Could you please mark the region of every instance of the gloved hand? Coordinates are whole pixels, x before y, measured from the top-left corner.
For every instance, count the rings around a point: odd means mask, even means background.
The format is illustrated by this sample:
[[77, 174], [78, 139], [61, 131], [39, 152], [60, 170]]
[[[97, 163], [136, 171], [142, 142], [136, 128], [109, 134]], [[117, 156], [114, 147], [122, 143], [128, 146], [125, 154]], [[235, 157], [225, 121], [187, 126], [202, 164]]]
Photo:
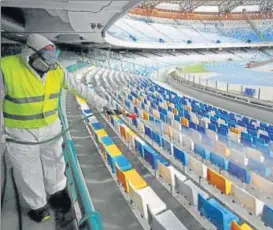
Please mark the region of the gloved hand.
[[103, 112], [104, 112], [109, 115], [115, 115], [116, 114], [114, 110], [112, 109], [112, 105], [111, 107], [108, 103], [107, 105], [103, 106]]
[[2, 134], [0, 138], [0, 144], [5, 144], [6, 142], [6, 138], [7, 140], [8, 136], [7, 134]]

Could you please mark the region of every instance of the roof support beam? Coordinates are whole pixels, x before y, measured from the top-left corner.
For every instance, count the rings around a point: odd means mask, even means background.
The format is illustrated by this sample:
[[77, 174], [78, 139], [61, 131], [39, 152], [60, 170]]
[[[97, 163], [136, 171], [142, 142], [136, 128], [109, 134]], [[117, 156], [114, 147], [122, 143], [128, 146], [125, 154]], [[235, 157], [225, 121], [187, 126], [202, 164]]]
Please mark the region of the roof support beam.
[[237, 7], [241, 5], [243, 5], [243, 1], [238, 1], [235, 0], [231, 1], [224, 1], [219, 4], [219, 12], [230, 12]]
[[263, 0], [260, 5], [260, 11], [264, 12], [268, 12], [272, 11], [273, 3], [271, 0]]
[[182, 11], [186, 12], [190, 12], [197, 8], [198, 8], [198, 7], [203, 5], [203, 2], [202, 1], [192, 0], [186, 0], [184, 1], [179, 1], [180, 9]]

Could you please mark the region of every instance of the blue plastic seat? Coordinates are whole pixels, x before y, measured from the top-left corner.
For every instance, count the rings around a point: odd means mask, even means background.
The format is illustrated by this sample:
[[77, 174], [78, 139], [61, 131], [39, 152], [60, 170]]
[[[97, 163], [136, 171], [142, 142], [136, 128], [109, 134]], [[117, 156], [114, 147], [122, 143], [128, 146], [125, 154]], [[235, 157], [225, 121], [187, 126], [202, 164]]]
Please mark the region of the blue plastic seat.
[[152, 140], [156, 142], [159, 146], [162, 146], [162, 139], [160, 135], [156, 132], [152, 130]]
[[135, 147], [136, 149], [139, 153], [141, 157], [144, 157], [144, 145], [135, 138]]
[[210, 154], [210, 158], [211, 162], [212, 163], [216, 165], [220, 168], [224, 170], [227, 170], [228, 168], [228, 163], [230, 163], [221, 156], [215, 153], [211, 152]]
[[240, 179], [243, 183], [250, 184], [250, 180], [251, 178], [250, 174], [245, 168], [238, 165], [239, 164], [234, 163], [231, 161], [229, 161], [228, 168], [228, 170], [227, 171], [232, 175]]
[[211, 198], [207, 200], [199, 194], [198, 195], [198, 211], [204, 216], [208, 219], [216, 226], [218, 230], [230, 230], [231, 228], [231, 223], [232, 221], [239, 222], [239, 218], [234, 214], [230, 211], [224, 207], [213, 198]]
[[127, 171], [131, 169], [132, 169], [132, 165], [131, 164], [128, 160], [123, 154], [115, 157], [112, 157], [106, 153], [107, 155], [107, 160], [109, 164], [111, 167], [113, 173], [116, 173], [116, 169], [115, 164], [116, 162], [117, 164], [122, 171]]
[[271, 169], [265, 166], [264, 164], [254, 160], [250, 158], [249, 157], [247, 168], [248, 168], [256, 172], [264, 177], [266, 177], [270, 176], [271, 172]]
[[261, 218], [265, 225], [270, 227], [273, 228], [273, 208], [267, 205], [264, 205], [263, 211], [261, 217]]
[[94, 130], [98, 130], [103, 129], [103, 127], [101, 123], [97, 122], [93, 123], [91, 123], [91, 124], [94, 129]]
[[260, 152], [264, 153], [264, 156], [267, 157], [273, 158], [273, 153], [271, 149], [268, 145], [269, 144], [263, 144], [257, 143], [256, 146], [257, 150], [262, 151]]
[[150, 128], [146, 126], [144, 126], [145, 130], [145, 135], [146, 135], [150, 138], [152, 138], [152, 132]]
[[106, 146], [112, 145], [115, 144], [112, 139], [108, 136], [104, 136], [106, 137], [101, 137], [101, 142]]
[[194, 152], [199, 155], [203, 158], [205, 159], [209, 159], [210, 157], [210, 152], [205, 148], [201, 145], [199, 144], [195, 144], [194, 147]]
[[174, 157], [179, 160], [182, 164], [187, 166], [188, 164], [188, 154], [177, 148], [178, 147], [173, 146], [173, 149]]

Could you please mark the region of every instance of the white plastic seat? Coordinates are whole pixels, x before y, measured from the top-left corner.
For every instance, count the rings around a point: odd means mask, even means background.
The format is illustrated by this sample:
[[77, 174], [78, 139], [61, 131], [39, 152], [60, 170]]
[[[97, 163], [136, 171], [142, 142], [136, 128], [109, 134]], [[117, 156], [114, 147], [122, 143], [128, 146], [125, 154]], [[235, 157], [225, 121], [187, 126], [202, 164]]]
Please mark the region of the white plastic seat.
[[207, 129], [206, 132], [207, 136], [212, 140], [216, 142], [217, 140], [218, 142], [218, 136], [214, 131]]
[[244, 166], [246, 166], [248, 163], [248, 159], [243, 152], [233, 149], [231, 149], [229, 157], [230, 159]]
[[205, 165], [200, 161], [189, 155], [189, 168], [193, 171], [199, 176], [205, 179], [207, 178], [207, 166]]
[[164, 181], [170, 185], [171, 185], [172, 188], [175, 188], [176, 186], [175, 176], [181, 180], [181, 181], [185, 181], [187, 178], [186, 176], [181, 173], [172, 166], [166, 166], [163, 164], [158, 160], [158, 172], [159, 176], [161, 176]]
[[273, 195], [273, 184], [272, 182], [257, 174], [253, 172], [251, 172], [251, 185], [255, 186], [257, 188], [264, 193]]
[[255, 149], [248, 147], [246, 149], [246, 155], [250, 158], [257, 161], [262, 163], [263, 162], [264, 162], [265, 157], [263, 156], [262, 152], [259, 151]]
[[178, 143], [182, 143], [182, 134], [178, 131], [174, 129], [172, 130], [173, 134], [173, 139], [177, 141]]
[[156, 214], [166, 210], [166, 205], [157, 195], [152, 189], [150, 186], [137, 190], [132, 185], [129, 180], [129, 182], [130, 196], [133, 202], [136, 206], [145, 219], [149, 220], [147, 205], [149, 205], [150, 210], [151, 214], [157, 215]]
[[232, 187], [232, 194], [235, 198], [235, 199], [252, 213], [257, 216], [261, 214], [263, 210], [264, 204], [265, 203], [261, 201], [257, 199], [257, 198], [246, 191], [233, 184]]
[[152, 224], [151, 226], [152, 230], [187, 230], [187, 229], [174, 214], [171, 210], [167, 210], [169, 211], [166, 211], [157, 215], [152, 215]]
[[197, 131], [193, 129], [191, 129], [191, 137], [193, 141], [197, 144], [201, 144], [202, 140], [202, 136], [201, 136], [200, 132]]
[[184, 195], [189, 202], [190, 203], [194, 206], [198, 206], [198, 194], [202, 195], [204, 198], [208, 199], [209, 197], [209, 195], [201, 189], [194, 184], [191, 180], [188, 180], [183, 182], [178, 179], [177, 182], [177, 191], [182, 195]]
[[239, 135], [232, 132], [229, 132], [228, 136], [229, 140], [233, 141], [237, 143], [240, 143], [240, 136]]
[[230, 149], [224, 144], [218, 141], [215, 143], [215, 152], [220, 154], [224, 156], [229, 156], [230, 154]]
[[182, 128], [181, 123], [175, 120], [174, 119], [173, 126], [176, 130], [181, 131]]
[[184, 135], [182, 135], [182, 144], [187, 148], [193, 151], [194, 147], [194, 143], [192, 139]]

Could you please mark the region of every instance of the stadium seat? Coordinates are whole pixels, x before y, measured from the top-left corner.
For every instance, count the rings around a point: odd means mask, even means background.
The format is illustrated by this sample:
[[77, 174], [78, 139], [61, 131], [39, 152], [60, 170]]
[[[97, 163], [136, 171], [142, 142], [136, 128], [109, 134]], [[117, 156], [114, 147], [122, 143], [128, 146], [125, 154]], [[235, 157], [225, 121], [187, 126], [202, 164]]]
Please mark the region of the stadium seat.
[[273, 228], [273, 208], [268, 206], [269, 205], [264, 205], [263, 212], [261, 218], [262, 216], [262, 221], [263, 221], [265, 225], [270, 227]]
[[157, 171], [159, 176], [167, 183], [172, 187], [170, 188], [176, 188], [176, 182], [175, 177], [182, 181], [186, 180], [186, 176], [185, 176], [177, 170], [172, 166], [171, 165], [169, 166], [164, 165], [163, 163], [158, 160], [158, 171]]
[[253, 230], [253, 228], [251, 228], [248, 224], [244, 223], [241, 225], [240, 225], [234, 221], [232, 221], [231, 226], [231, 230]]
[[235, 162], [241, 164], [239, 165], [246, 166], [248, 163], [248, 159], [242, 151], [238, 151], [234, 149], [231, 149], [230, 159]]
[[179, 149], [175, 146], [173, 144], [173, 153], [175, 158], [179, 160], [182, 164], [187, 166], [188, 164], [188, 154], [183, 151]]
[[200, 131], [192, 130], [191, 131], [191, 137], [195, 144], [201, 144], [202, 140], [202, 135], [198, 132]]
[[268, 167], [262, 163], [259, 162], [251, 159], [250, 160], [249, 158], [247, 167], [251, 170], [265, 177], [269, 177], [271, 174], [271, 168]]
[[132, 166], [128, 160], [123, 154], [118, 156], [113, 157], [107, 153], [107, 159], [108, 163], [110, 166], [112, 170], [112, 173], [116, 174], [116, 170], [115, 163], [117, 164], [121, 171], [127, 171], [133, 168], [132, 167]]
[[194, 143], [192, 139], [185, 135], [182, 135], [182, 145], [186, 147], [188, 149], [193, 151], [194, 149]]
[[139, 153], [141, 157], [144, 157], [144, 146], [145, 144], [140, 138], [136, 137], [135, 140], [135, 148]]
[[215, 153], [211, 152], [210, 155], [210, 159], [211, 163], [217, 165], [220, 169], [227, 170], [228, 168], [228, 163], [229, 163], [226, 159], [219, 155]]
[[239, 178], [243, 183], [249, 184], [251, 179], [250, 176], [250, 174], [248, 170], [243, 167], [240, 166], [235, 163], [234, 163], [231, 161], [229, 161], [228, 168], [228, 172], [235, 177]]
[[235, 196], [235, 199], [253, 214], [256, 216], [260, 215], [263, 212], [264, 202], [261, 201], [246, 191], [233, 184], [232, 187], [232, 191], [231, 193], [234, 198]]
[[126, 193], [128, 193], [130, 192], [128, 184], [129, 180], [130, 181], [132, 185], [135, 189], [140, 189], [148, 186], [146, 182], [138, 173], [135, 169], [132, 169], [124, 172], [119, 168], [117, 164], [115, 164], [117, 175], [118, 182], [124, 187]]
[[111, 145], [105, 146], [105, 150], [109, 156], [110, 155], [111, 157], [115, 157], [118, 156], [122, 154], [119, 148], [114, 144], [115, 145]]
[[157, 160], [161, 161], [164, 165], [169, 165], [168, 161], [163, 157], [147, 145], [144, 145], [144, 159], [151, 165], [153, 169], [157, 170], [158, 166], [157, 165]]
[[255, 186], [257, 188], [264, 193], [271, 194], [273, 195], [273, 182], [270, 181], [257, 174], [253, 172], [251, 172], [251, 185]]
[[148, 220], [149, 219], [148, 212], [148, 205], [150, 209], [149, 211], [153, 214], [157, 214], [165, 210], [166, 210], [166, 205], [157, 195], [152, 189], [149, 185], [143, 188], [137, 189], [134, 186], [130, 180], [129, 185], [130, 194], [131, 199], [143, 217]]
[[183, 230], [187, 230], [187, 229], [179, 220], [174, 214], [172, 211], [168, 210], [169, 211], [166, 211], [156, 215], [152, 215], [152, 223], [151, 228], [157, 230], [177, 230], [175, 229]]
[[183, 181], [177, 180], [177, 192], [178, 192], [182, 195], [184, 195], [187, 200], [192, 205], [197, 207], [198, 205], [198, 194], [202, 195], [205, 199], [208, 199], [209, 197], [209, 195], [198, 187], [190, 180]]
[[207, 149], [202, 146], [204, 145], [196, 144], [194, 146], [194, 152], [199, 155], [203, 158], [205, 159], [209, 159], [210, 157], [210, 153]]
[[262, 162], [260, 163], [264, 162], [264, 158], [265, 159], [262, 153], [259, 151], [255, 149], [248, 147], [246, 149], [246, 155], [247, 157], [259, 162]]
[[229, 195], [231, 193], [232, 187], [232, 182], [228, 180], [224, 177], [213, 170], [209, 168], [207, 170], [207, 181], [211, 184], [215, 186], [217, 188], [223, 193], [227, 195]]
[[219, 153], [224, 156], [229, 156], [230, 154], [230, 149], [224, 144], [218, 141], [216, 141], [215, 145], [215, 149], [214, 149], [216, 153]]
[[189, 155], [189, 169], [193, 171], [199, 176], [205, 179], [207, 178], [207, 166], [203, 164], [199, 161], [193, 157]]
[[112, 139], [108, 136], [100, 138], [99, 142], [106, 146], [113, 145], [114, 143]]
[[198, 196], [198, 208], [199, 212], [212, 222], [219, 230], [230, 230], [232, 221], [239, 222], [239, 218], [220, 204], [215, 199], [211, 198], [207, 200], [200, 195], [199, 193]]

